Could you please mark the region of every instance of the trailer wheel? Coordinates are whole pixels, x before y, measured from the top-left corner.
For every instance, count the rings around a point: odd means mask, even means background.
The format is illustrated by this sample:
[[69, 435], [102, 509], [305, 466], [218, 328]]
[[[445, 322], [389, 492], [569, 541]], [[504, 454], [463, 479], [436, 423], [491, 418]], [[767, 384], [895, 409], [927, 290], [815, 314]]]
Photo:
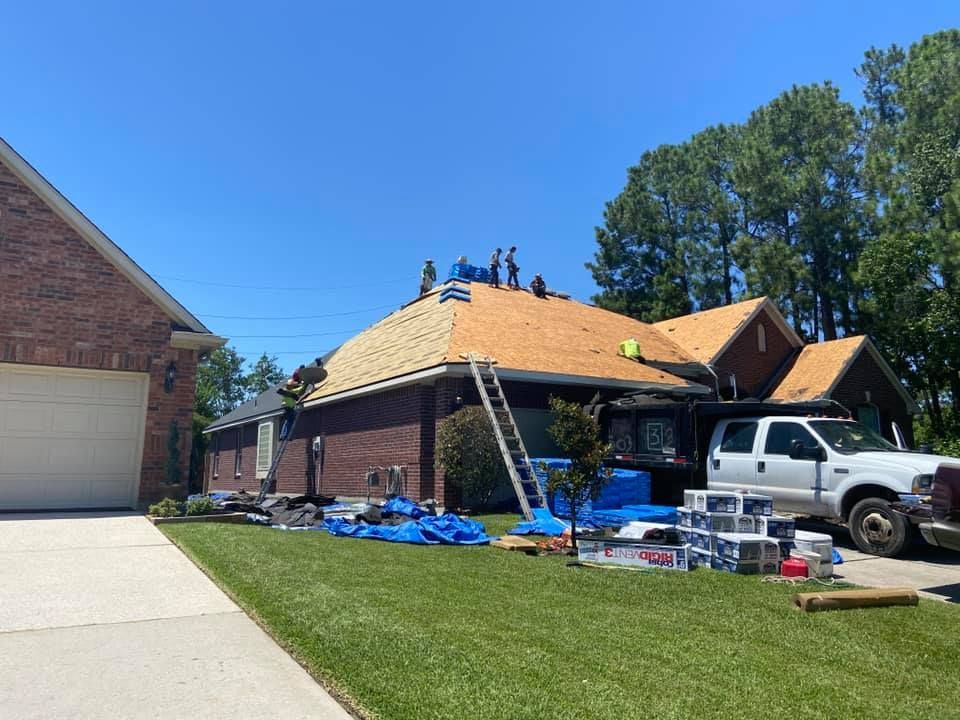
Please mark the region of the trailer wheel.
[[867, 498], [858, 502], [850, 512], [848, 524], [852, 538], [859, 549], [866, 553], [883, 557], [894, 557], [902, 553], [908, 545], [912, 535], [912, 527], [909, 520], [891, 509], [888, 501], [880, 498]]

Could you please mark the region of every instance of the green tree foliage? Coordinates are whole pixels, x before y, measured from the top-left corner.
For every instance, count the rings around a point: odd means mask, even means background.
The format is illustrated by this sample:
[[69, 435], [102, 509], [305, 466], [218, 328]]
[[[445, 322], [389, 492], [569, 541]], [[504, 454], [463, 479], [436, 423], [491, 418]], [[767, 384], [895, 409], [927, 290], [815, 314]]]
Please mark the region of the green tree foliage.
[[553, 420], [547, 431], [566, 458], [571, 461], [567, 469], [548, 469], [548, 488], [550, 492], [560, 492], [568, 502], [571, 509], [571, 539], [576, 549], [576, 523], [579, 510], [587, 499], [596, 500], [613, 472], [602, 468], [603, 459], [608, 455], [610, 448], [600, 440], [600, 429], [594, 418], [584, 412], [581, 405], [551, 396], [549, 403]]
[[197, 372], [197, 384], [195, 410], [198, 414], [212, 421], [224, 415], [234, 409], [247, 398], [247, 385], [243, 368], [245, 359], [229, 346], [214, 350], [200, 363]]
[[831, 82], [793, 87], [751, 113], [744, 125], [709, 127], [679, 145], [665, 145], [644, 153], [629, 173], [623, 191], [605, 206], [604, 225], [596, 230], [597, 251], [588, 266], [600, 289], [596, 303], [648, 322], [751, 297], [770, 295], [800, 335], [816, 340], [869, 332], [913, 391], [923, 399], [934, 433], [951, 433], [945, 412], [960, 399], [960, 29], [930, 34], [908, 48], [870, 48], [854, 73], [862, 84], [864, 101], [859, 111], [842, 99]]
[[269, 356], [264, 352], [259, 359], [252, 365], [250, 371], [244, 378], [247, 399], [258, 396], [269, 389], [278, 385], [285, 379], [285, 374], [280, 367], [276, 356]]
[[435, 452], [437, 466], [445, 472], [447, 478], [454, 486], [462, 489], [465, 501], [476, 502], [480, 508], [485, 508], [498, 488], [508, 481], [508, 474], [489, 418], [481, 406], [467, 406], [448, 416], [439, 423], [437, 430]]

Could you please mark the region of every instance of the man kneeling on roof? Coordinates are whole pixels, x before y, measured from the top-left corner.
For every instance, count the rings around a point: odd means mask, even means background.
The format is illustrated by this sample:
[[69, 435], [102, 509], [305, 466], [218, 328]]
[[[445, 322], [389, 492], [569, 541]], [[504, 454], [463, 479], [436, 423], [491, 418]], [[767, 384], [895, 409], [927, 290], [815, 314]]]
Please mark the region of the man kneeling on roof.
[[540, 273], [537, 273], [530, 284], [530, 288], [534, 295], [539, 298], [546, 298], [546, 285]]
[[284, 411], [283, 420], [280, 433], [280, 440], [284, 440], [292, 430], [296, 412], [296, 407], [306, 388], [306, 384], [301, 379], [299, 370], [305, 366], [301, 365], [277, 392], [281, 395]]

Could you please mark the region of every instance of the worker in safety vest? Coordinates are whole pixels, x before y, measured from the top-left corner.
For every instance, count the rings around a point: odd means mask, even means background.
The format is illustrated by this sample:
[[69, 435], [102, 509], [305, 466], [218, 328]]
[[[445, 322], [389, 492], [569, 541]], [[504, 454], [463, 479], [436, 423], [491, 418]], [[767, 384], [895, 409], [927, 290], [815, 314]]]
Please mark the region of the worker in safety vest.
[[432, 260], [428, 258], [421, 270], [420, 296], [431, 290], [436, 279], [436, 270]]
[[620, 353], [625, 357], [642, 362], [643, 358], [641, 351], [639, 342], [634, 338], [630, 338], [622, 342], [619, 345]]
[[297, 405], [306, 388], [306, 384], [301, 380], [298, 368], [281, 388], [276, 391], [281, 395], [284, 414], [280, 434], [280, 440], [284, 440], [292, 430]]

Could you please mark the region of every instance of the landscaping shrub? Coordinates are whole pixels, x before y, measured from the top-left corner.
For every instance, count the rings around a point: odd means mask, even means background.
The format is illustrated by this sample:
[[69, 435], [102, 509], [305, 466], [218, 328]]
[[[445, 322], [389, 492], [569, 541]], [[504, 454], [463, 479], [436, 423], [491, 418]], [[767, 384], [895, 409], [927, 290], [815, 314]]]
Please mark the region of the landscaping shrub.
[[182, 515], [181, 506], [179, 502], [172, 498], [165, 498], [159, 502], [149, 506], [148, 513], [156, 517], [172, 517]]
[[187, 504], [186, 511], [186, 515], [190, 516], [211, 514], [216, 510], [216, 506], [210, 498], [206, 497], [203, 497], [191, 500]]
[[464, 500], [476, 501], [480, 508], [485, 508], [498, 488], [508, 481], [508, 474], [489, 417], [481, 406], [467, 406], [443, 419], [438, 426], [436, 438], [436, 465], [444, 471], [449, 482], [463, 491]]

